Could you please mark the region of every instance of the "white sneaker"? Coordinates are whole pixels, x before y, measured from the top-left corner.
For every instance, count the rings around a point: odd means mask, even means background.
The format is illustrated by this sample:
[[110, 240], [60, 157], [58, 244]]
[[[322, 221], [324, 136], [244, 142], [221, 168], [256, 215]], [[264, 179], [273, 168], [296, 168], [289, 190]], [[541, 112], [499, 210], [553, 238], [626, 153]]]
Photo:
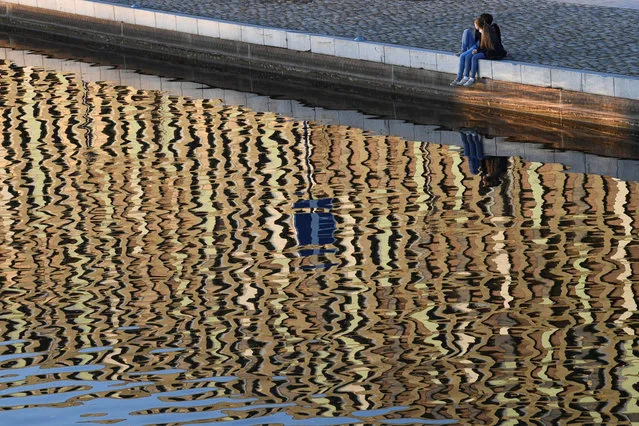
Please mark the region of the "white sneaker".
[[461, 80], [457, 79], [453, 80], [450, 84], [450, 86], [457, 86], [461, 85]]
[[467, 79], [468, 80], [463, 83], [464, 88], [465, 87], [469, 87], [471, 86], [475, 83], [475, 79], [473, 78]]
[[461, 86], [465, 85], [469, 79], [468, 77], [464, 77], [459, 81], [458, 85]]

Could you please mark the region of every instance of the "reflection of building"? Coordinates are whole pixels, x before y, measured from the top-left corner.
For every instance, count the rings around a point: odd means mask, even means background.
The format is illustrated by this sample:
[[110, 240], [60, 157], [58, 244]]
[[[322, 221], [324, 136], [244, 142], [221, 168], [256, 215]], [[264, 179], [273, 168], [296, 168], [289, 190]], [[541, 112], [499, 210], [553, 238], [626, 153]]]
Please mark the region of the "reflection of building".
[[[636, 336], [639, 185], [599, 176], [564, 173], [555, 166], [512, 159], [500, 191], [480, 195], [480, 182], [457, 150], [366, 134], [359, 129], [310, 123], [311, 133], [299, 122], [206, 100], [192, 100], [99, 83], [83, 85], [71, 75], [3, 67], [5, 100], [19, 100], [20, 108], [6, 108], [2, 118], [0, 221], [3, 333], [5, 340], [26, 340], [21, 351], [46, 354], [20, 361], [54, 365], [96, 364], [102, 367], [79, 377], [120, 378], [133, 370], [184, 369], [192, 378], [238, 377], [231, 385], [220, 385], [219, 396], [237, 393], [299, 403], [286, 409], [298, 418], [401, 406], [411, 407], [410, 415], [494, 424], [514, 419], [546, 419], [550, 423], [566, 415], [575, 423], [594, 423], [591, 412], [610, 424], [638, 411]], [[184, 381], [172, 376], [161, 383], [165, 389], [182, 389]], [[80, 353], [79, 348], [112, 347], [94, 354]], [[184, 348], [184, 352], [153, 352], [166, 347]], [[338, 262], [339, 268], [307, 268]], [[306, 131], [309, 150], [299, 143]], [[134, 391], [112, 390], [128, 397]], [[134, 333], [119, 328], [140, 326]], [[42, 380], [31, 376], [29, 385]]]
[[[313, 167], [310, 160], [311, 152], [311, 147], [309, 143], [309, 136], [308, 122], [303, 123], [303, 141], [305, 155], [304, 162], [306, 169], [306, 181], [308, 188], [303, 192], [309, 199], [294, 202], [294, 224], [298, 241], [300, 247], [299, 254], [303, 257], [319, 256], [337, 251], [333, 245], [335, 239], [336, 221], [331, 211], [333, 207], [333, 199], [328, 198], [318, 199], [312, 199], [313, 177]], [[303, 269], [334, 266], [334, 262], [323, 263], [315, 258], [310, 265], [302, 265]]]
[[332, 199], [323, 199], [319, 200], [305, 200], [296, 202], [292, 207], [296, 210], [294, 214], [294, 221], [298, 243], [302, 247], [310, 247], [305, 249], [300, 249], [300, 255], [305, 256], [317, 255], [336, 252], [335, 248], [322, 248], [317, 246], [325, 246], [332, 245], [335, 241], [336, 220], [331, 212], [332, 204]]

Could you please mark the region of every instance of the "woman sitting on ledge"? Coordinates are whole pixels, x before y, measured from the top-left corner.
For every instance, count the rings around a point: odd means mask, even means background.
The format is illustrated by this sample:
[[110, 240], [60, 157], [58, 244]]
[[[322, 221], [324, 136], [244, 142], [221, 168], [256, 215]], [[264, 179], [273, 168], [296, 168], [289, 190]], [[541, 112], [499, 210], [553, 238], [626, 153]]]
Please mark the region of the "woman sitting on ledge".
[[451, 86], [463, 86], [467, 87], [472, 86], [475, 82], [475, 77], [479, 70], [479, 59], [499, 60], [504, 58], [507, 54], [495, 29], [490, 25], [481, 17], [475, 20], [481, 34], [481, 40], [478, 49], [472, 48], [461, 54], [460, 57], [459, 69], [457, 77], [451, 84]]

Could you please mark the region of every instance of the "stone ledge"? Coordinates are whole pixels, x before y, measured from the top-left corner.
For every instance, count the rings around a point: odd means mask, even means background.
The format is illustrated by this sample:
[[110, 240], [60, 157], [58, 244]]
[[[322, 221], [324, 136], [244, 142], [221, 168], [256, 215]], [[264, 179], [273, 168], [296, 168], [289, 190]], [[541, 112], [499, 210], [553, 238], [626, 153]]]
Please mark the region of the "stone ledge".
[[[242, 41], [244, 26], [176, 15], [176, 29], [186, 27], [184, 31], [160, 28], [158, 22], [164, 22], [155, 15], [156, 27], [134, 25], [123, 22], [20, 6], [10, 6], [1, 20], [17, 29], [52, 34], [76, 40], [92, 40], [99, 43], [129, 47], [150, 56], [179, 59], [184, 65], [219, 61], [233, 67], [262, 70], [277, 74], [300, 77], [311, 82], [329, 82], [417, 96], [481, 108], [486, 107], [566, 120], [589, 122], [618, 127], [639, 127], [639, 104], [629, 99], [560, 90], [549, 86], [547, 78], [555, 70], [531, 65], [526, 70], [539, 70], [541, 87], [490, 79], [484, 80], [471, 89], [449, 87], [450, 73], [456, 71], [458, 58], [450, 54], [419, 49], [409, 49], [408, 58], [411, 66], [391, 64], [399, 59], [392, 57], [403, 51], [404, 47], [332, 38], [315, 38], [315, 51], [312, 51], [312, 36], [306, 33], [265, 31], [263, 44], [255, 44]], [[236, 40], [219, 38], [200, 34], [199, 24], [205, 21], [227, 25]], [[352, 56], [356, 56], [354, 46], [358, 47], [359, 59], [322, 53], [318, 43], [323, 41], [333, 48], [346, 46]], [[630, 83], [622, 76], [612, 79], [616, 93], [636, 94], [635, 84]], [[515, 69], [522, 64], [504, 61], [496, 67], [498, 72], [501, 65]], [[267, 44], [267, 32], [271, 41], [277, 36], [280, 45], [276, 47]], [[489, 62], [492, 78], [496, 62]], [[366, 54], [378, 60], [361, 60]], [[435, 57], [434, 63], [424, 60]]]
[[[411, 47], [370, 42], [358, 42], [342, 38], [231, 22], [206, 18], [196, 18], [156, 11], [85, 0], [3, 0], [2, 3], [73, 13], [87, 17], [139, 25], [162, 30], [172, 30], [172, 19], [176, 20], [176, 31], [253, 44], [278, 47], [299, 51], [311, 51], [319, 54], [375, 62], [456, 74], [459, 60], [453, 54]], [[493, 61], [481, 60], [480, 65], [480, 77], [541, 87], [550, 87], [601, 95], [639, 100], [639, 78], [591, 72], [509, 61]]]

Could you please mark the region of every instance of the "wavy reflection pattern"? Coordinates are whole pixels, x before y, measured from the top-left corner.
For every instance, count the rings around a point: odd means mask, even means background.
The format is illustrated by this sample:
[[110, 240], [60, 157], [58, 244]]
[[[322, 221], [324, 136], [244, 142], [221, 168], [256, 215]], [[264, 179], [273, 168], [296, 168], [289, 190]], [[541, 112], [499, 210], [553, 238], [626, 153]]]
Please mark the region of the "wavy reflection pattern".
[[511, 157], [502, 183], [486, 193], [457, 148], [371, 135], [356, 128], [301, 121], [208, 100], [184, 98], [105, 83], [83, 83], [76, 75], [0, 63], [3, 142], [0, 146], [0, 332], [0, 402], [3, 419], [29, 419], [32, 424], [62, 417], [65, 423], [127, 421], [132, 424], [251, 420], [256, 423], [333, 424], [364, 422], [495, 424], [534, 423], [543, 424], [628, 424], [639, 421], [639, 379], [637, 299], [639, 276], [639, 184], [600, 176], [566, 173], [556, 164], [526, 163]]

